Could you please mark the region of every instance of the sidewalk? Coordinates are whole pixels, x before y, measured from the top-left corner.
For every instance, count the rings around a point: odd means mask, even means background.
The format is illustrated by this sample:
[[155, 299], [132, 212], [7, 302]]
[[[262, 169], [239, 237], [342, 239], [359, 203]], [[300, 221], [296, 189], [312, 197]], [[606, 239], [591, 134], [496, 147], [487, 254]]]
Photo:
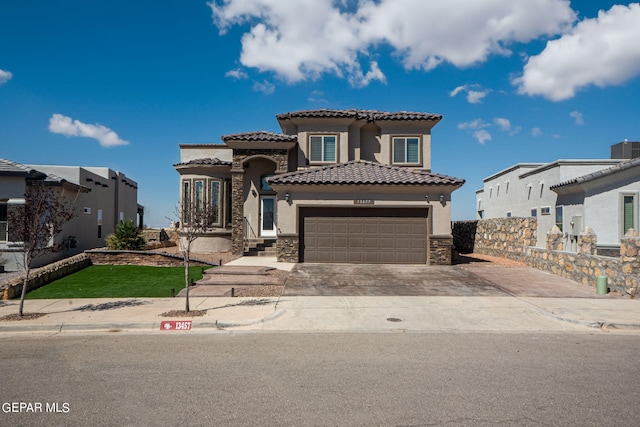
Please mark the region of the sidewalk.
[[[188, 333], [202, 332], [211, 333], [222, 330], [235, 331], [302, 332], [386, 332], [401, 331], [424, 332], [585, 332], [600, 330], [640, 333], [640, 301], [620, 298], [543, 298], [499, 296], [458, 297], [440, 296], [407, 297], [397, 296], [299, 297], [285, 296], [278, 298], [190, 298], [191, 310], [207, 310], [203, 317], [164, 317], [160, 314], [175, 310], [184, 310], [184, 298], [171, 298], [31, 300], [25, 301], [25, 313], [48, 313], [41, 318], [17, 321], [0, 321], [0, 333], [44, 332], [48, 333], [79, 332]], [[192, 320], [192, 331], [164, 331], [160, 329], [161, 322], [167, 320]], [[0, 301], [0, 316], [17, 313], [19, 301]]]

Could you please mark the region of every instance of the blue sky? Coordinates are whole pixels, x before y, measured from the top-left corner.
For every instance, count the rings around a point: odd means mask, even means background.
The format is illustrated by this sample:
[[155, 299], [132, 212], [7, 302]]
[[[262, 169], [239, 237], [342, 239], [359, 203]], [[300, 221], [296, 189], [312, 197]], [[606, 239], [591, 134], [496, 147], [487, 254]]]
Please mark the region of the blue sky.
[[180, 143], [219, 143], [223, 134], [261, 130], [280, 131], [274, 115], [290, 111], [319, 108], [352, 108], [439, 113], [445, 116], [432, 132], [432, 171], [467, 180], [454, 194], [452, 219], [475, 218], [475, 193], [486, 176], [519, 162], [545, 162], [563, 158], [609, 158], [610, 145], [625, 140], [640, 140], [638, 121], [640, 90], [640, 5], [632, 2], [540, 0], [439, 0], [220, 0], [214, 1], [110, 0], [0, 1], [0, 157], [21, 163], [105, 166], [121, 171], [139, 183], [139, 202], [146, 206], [145, 223], [154, 226], [167, 226], [178, 200], [178, 175], [171, 165], [178, 162]]

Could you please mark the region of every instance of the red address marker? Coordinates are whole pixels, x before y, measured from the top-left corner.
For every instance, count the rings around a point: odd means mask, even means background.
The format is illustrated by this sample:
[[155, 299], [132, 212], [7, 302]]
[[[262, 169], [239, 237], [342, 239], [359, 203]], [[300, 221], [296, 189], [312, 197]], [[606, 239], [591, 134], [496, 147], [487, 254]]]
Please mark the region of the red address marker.
[[160, 327], [161, 330], [169, 331], [172, 330], [191, 330], [192, 325], [192, 321], [188, 320], [190, 321], [162, 321]]

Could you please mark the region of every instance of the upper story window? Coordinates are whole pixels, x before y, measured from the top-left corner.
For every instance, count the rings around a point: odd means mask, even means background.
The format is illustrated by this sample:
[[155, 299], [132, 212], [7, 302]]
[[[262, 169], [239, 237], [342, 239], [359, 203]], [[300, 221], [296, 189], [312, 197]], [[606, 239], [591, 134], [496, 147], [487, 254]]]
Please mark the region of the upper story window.
[[337, 149], [336, 139], [337, 139], [335, 135], [311, 135], [309, 141], [309, 156], [310, 162], [335, 162]]
[[420, 160], [419, 149], [420, 145], [420, 141], [418, 137], [393, 137], [393, 163], [410, 164], [419, 164]]

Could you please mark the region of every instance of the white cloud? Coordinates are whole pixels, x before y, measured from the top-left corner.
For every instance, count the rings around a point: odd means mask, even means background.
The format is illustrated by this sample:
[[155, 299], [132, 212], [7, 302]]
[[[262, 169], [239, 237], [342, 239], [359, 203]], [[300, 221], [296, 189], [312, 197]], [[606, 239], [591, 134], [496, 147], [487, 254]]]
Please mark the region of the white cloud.
[[[483, 91], [479, 85], [475, 84], [473, 85], [464, 85], [456, 87], [453, 91], [450, 92], [450, 96], [453, 97], [462, 92], [467, 92], [467, 101], [472, 104], [481, 103], [483, 98], [487, 96], [492, 90], [484, 90]], [[473, 90], [475, 89], [481, 89], [479, 90]]]
[[490, 124], [485, 122], [481, 119], [477, 119], [470, 122], [467, 122], [459, 123], [458, 126], [459, 129], [468, 130], [473, 130], [485, 128], [491, 126]]
[[577, 111], [573, 111], [569, 113], [569, 116], [573, 118], [575, 122], [576, 125], [583, 125], [584, 123], [584, 121], [583, 114]]
[[533, 137], [537, 137], [542, 135], [542, 131], [541, 128], [536, 127], [531, 129], [531, 134]]
[[479, 91], [469, 90], [467, 95], [467, 99], [469, 103], [475, 104], [477, 103], [481, 103], [482, 99], [490, 92], [489, 90], [483, 91]]
[[225, 75], [226, 77], [230, 77], [238, 80], [242, 79], [246, 79], [248, 76], [246, 72], [240, 68], [236, 68], [238, 69], [229, 70]]
[[275, 91], [275, 85], [267, 81], [262, 81], [264, 82], [254, 82], [253, 89], [254, 91], [258, 91], [263, 93], [266, 95], [270, 95], [274, 93]]
[[73, 120], [69, 117], [57, 113], [52, 115], [49, 122], [49, 131], [56, 134], [60, 134], [68, 136], [75, 136], [92, 138], [97, 140], [102, 147], [107, 147], [126, 145], [130, 142], [120, 139], [116, 133], [110, 129], [100, 124], [86, 124], [77, 120]]
[[[290, 83], [317, 78], [326, 72], [348, 79], [353, 86], [365, 86], [373, 81], [384, 82], [384, 73], [371, 57], [379, 46], [389, 46], [395, 57], [399, 58], [407, 69], [431, 70], [446, 61], [460, 68], [484, 61], [492, 54], [509, 55], [508, 45], [515, 42], [527, 42], [543, 35], [558, 35], [576, 19], [568, 0], [450, 0], [446, 2], [427, 2], [423, 0], [361, 0], [356, 3], [330, 0], [213, 0], [208, 3], [212, 10], [213, 19], [223, 35], [233, 25], [245, 25], [250, 28], [243, 34], [240, 62], [243, 66], [274, 73]], [[473, 95], [471, 99], [480, 100], [481, 95]], [[370, 71], [363, 73], [363, 62]]]
[[10, 80], [13, 76], [13, 75], [11, 72], [0, 69], [0, 85], [5, 83]]
[[597, 18], [583, 20], [570, 31], [557, 40], [549, 41], [541, 53], [528, 59], [522, 76], [513, 80], [520, 94], [541, 95], [553, 101], [558, 101], [572, 98], [579, 89], [592, 85], [600, 87], [621, 84], [640, 74], [640, 44], [633, 41], [640, 40], [640, 4], [633, 3], [626, 6], [617, 4], [607, 11], [600, 11]]
[[454, 90], [450, 92], [450, 96], [453, 97], [454, 97], [459, 93], [467, 90], [467, 85], [463, 85], [455, 88]]
[[513, 127], [509, 119], [503, 118], [499, 118], [499, 117], [494, 119], [494, 123], [503, 131], [508, 133], [510, 135], [508, 136], [513, 136], [517, 134], [521, 131], [521, 127], [517, 126]]
[[485, 144], [485, 142], [492, 139], [492, 138], [488, 131], [484, 130], [478, 130], [473, 133], [473, 136], [477, 139], [480, 144]]
[[307, 99], [307, 100], [311, 102], [322, 103], [328, 103], [328, 100], [323, 97], [325, 96], [324, 92], [317, 90], [315, 90], [311, 92], [311, 93]]
[[487, 141], [493, 139], [488, 131], [483, 129], [492, 126], [488, 123], [487, 123], [480, 119], [477, 119], [470, 122], [464, 122], [458, 124], [458, 128], [463, 130], [467, 130], [469, 134], [473, 136], [480, 144], [484, 144]]

